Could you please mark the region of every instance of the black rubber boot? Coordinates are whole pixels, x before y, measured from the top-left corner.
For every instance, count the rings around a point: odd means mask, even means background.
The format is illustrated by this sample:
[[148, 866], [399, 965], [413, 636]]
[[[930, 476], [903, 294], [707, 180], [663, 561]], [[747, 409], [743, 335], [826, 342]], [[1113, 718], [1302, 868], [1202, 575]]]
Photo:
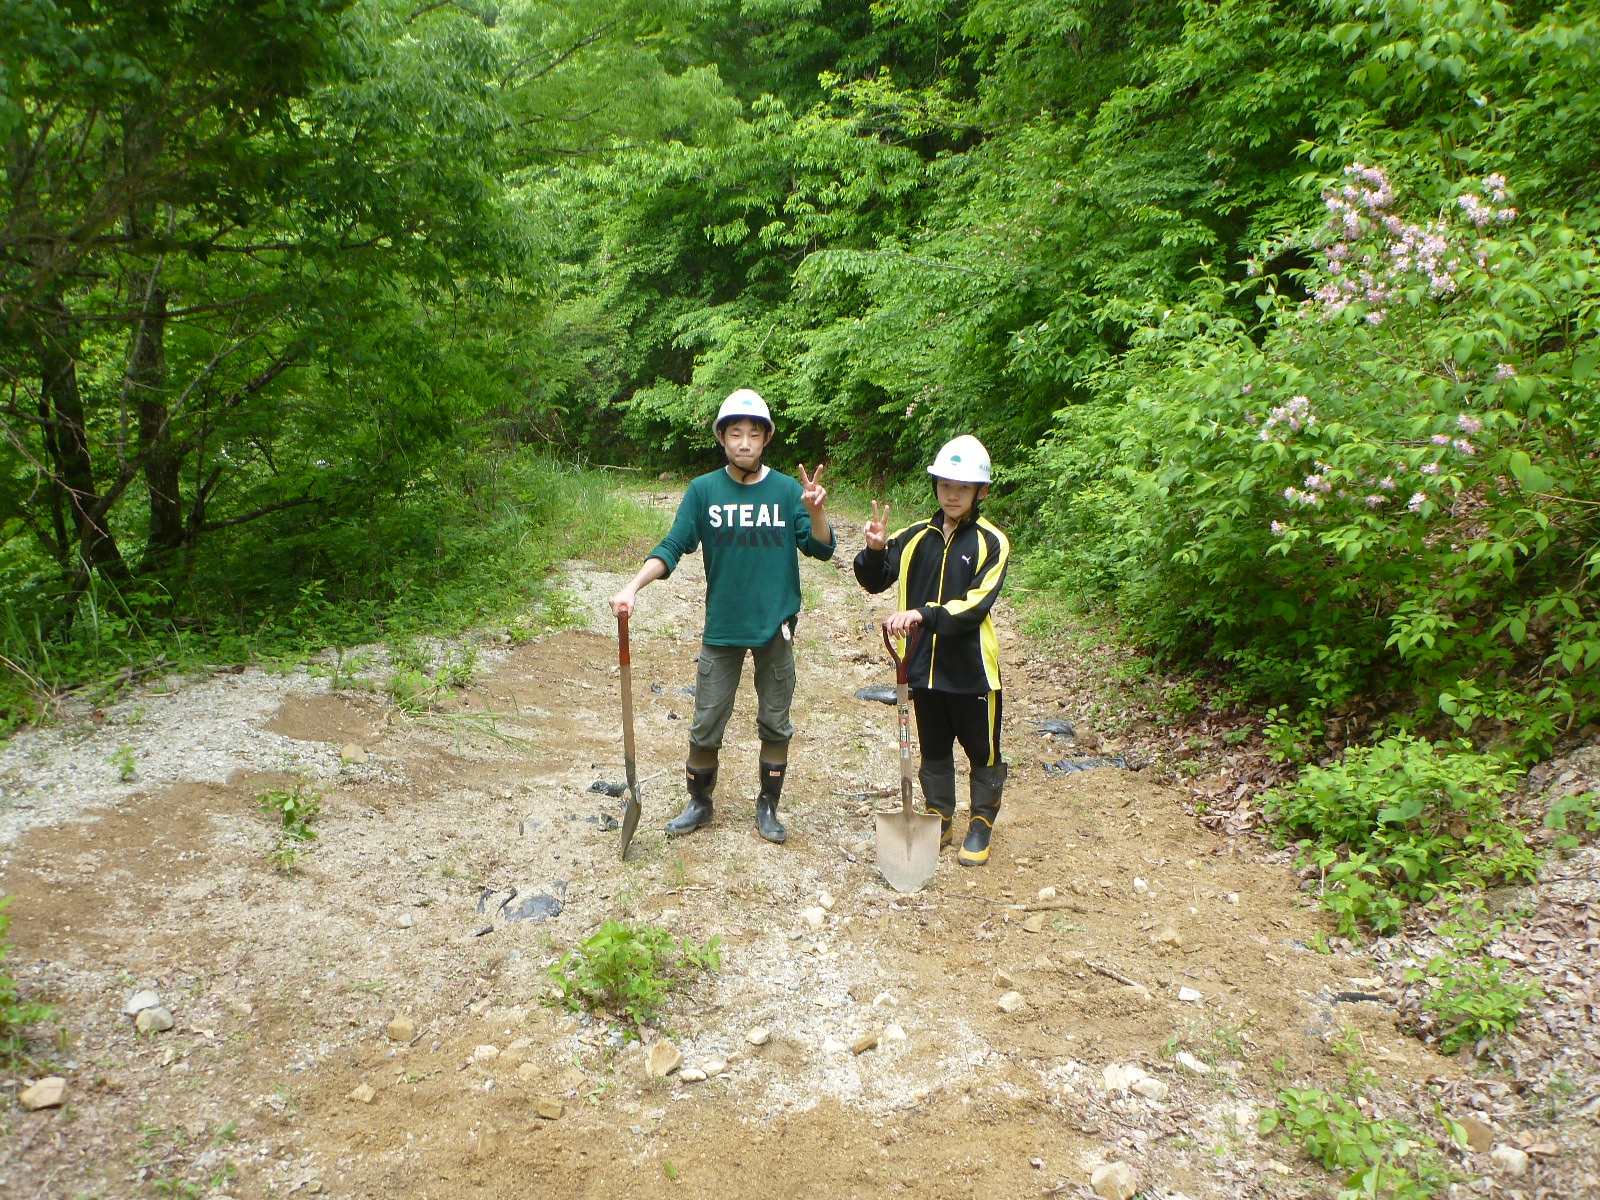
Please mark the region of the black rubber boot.
[[763, 761], [760, 765], [761, 789], [756, 805], [756, 823], [760, 836], [770, 842], [782, 844], [786, 839], [787, 830], [777, 819], [777, 810], [786, 771], [786, 764], [776, 764]]
[[666, 824], [665, 832], [668, 837], [684, 836], [712, 822], [713, 816], [712, 792], [715, 785], [717, 770], [716, 766], [700, 768], [686, 766], [686, 785], [689, 796], [688, 802], [682, 813]]
[[930, 811], [937, 812], [941, 819], [940, 849], [949, 846], [953, 840], [953, 823], [956, 807], [956, 785], [955, 764], [953, 758], [941, 760], [923, 759], [918, 774], [926, 808]]
[[970, 781], [971, 821], [962, 847], [958, 853], [958, 861], [961, 865], [974, 866], [986, 864], [989, 859], [993, 825], [1001, 805], [1002, 795], [1008, 772], [1007, 764], [972, 768]]

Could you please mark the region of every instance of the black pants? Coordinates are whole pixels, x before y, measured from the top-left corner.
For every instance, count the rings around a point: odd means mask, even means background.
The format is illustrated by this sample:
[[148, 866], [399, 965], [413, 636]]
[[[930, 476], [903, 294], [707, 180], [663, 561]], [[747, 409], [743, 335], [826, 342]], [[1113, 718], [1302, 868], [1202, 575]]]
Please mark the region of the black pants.
[[1000, 764], [1001, 694], [999, 690], [977, 694], [959, 694], [928, 689], [912, 689], [911, 696], [916, 716], [920, 750], [923, 761], [952, 759], [954, 742], [959, 741], [972, 766], [995, 766]]

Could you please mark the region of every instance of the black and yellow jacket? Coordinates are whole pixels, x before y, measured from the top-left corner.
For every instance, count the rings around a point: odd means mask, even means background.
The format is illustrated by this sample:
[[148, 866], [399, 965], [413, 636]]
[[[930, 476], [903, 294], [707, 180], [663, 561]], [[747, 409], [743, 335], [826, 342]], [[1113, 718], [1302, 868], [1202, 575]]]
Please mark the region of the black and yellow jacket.
[[917, 609], [923, 618], [908, 671], [911, 686], [961, 694], [980, 694], [1001, 689], [998, 641], [991, 614], [1009, 561], [1009, 542], [1000, 529], [980, 514], [961, 523], [948, 540], [942, 532], [942, 513], [892, 533], [884, 550], [863, 549], [854, 560], [854, 571], [859, 582], [869, 593], [881, 593], [898, 580], [898, 610]]

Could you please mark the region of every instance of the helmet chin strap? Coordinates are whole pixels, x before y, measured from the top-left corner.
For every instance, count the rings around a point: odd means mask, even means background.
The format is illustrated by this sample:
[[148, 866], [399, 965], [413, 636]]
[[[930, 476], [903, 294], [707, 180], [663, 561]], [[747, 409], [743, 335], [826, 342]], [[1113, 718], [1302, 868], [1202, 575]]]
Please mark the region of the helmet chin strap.
[[748, 483], [760, 473], [762, 466], [762, 460], [758, 458], [754, 467], [748, 470], [740, 467], [730, 458], [728, 462], [729, 469], [733, 472], [740, 483]]

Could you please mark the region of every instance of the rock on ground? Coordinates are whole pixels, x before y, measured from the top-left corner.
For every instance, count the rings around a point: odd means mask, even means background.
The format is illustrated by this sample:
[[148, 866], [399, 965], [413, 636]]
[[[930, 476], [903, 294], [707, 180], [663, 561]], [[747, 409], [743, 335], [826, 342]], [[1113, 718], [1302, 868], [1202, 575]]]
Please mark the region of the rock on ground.
[[65, 1079], [60, 1077], [48, 1077], [38, 1081], [20, 1093], [19, 1102], [25, 1111], [34, 1111], [61, 1106], [64, 1102], [67, 1084]]
[[1091, 1186], [1096, 1194], [1104, 1200], [1130, 1200], [1138, 1192], [1138, 1174], [1129, 1164], [1122, 1162], [1112, 1162], [1095, 1168], [1091, 1175]]
[[662, 1039], [652, 1044], [647, 1054], [646, 1063], [647, 1076], [654, 1078], [663, 1078], [677, 1070], [682, 1064], [683, 1056], [676, 1046], [668, 1040]]

